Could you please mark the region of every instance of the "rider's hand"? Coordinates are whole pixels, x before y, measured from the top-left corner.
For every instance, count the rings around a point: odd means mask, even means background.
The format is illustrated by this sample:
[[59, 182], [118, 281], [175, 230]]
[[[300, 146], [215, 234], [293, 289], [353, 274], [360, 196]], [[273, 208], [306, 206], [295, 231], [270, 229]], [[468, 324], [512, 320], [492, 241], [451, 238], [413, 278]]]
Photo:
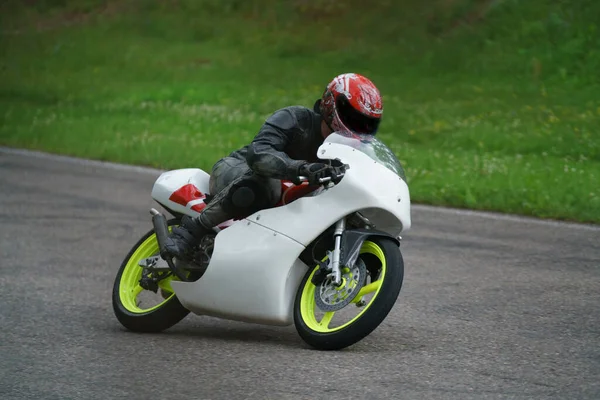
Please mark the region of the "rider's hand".
[[338, 160], [331, 160], [330, 164], [322, 163], [308, 163], [299, 168], [299, 175], [307, 177], [309, 185], [317, 185], [321, 184], [320, 179], [325, 178], [331, 178], [331, 182], [338, 184], [340, 182], [346, 170], [346, 166]]

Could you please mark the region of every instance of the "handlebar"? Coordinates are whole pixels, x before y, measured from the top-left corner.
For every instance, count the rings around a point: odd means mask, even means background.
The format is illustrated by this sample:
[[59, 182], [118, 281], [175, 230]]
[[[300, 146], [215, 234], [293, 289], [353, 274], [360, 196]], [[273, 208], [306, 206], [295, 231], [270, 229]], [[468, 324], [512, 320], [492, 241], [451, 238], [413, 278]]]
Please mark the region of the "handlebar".
[[[330, 177], [326, 177], [324, 178], [320, 178], [319, 181], [321, 183], [326, 183], [331, 181], [333, 179]], [[298, 179], [302, 182], [308, 182], [308, 178], [304, 176], [299, 176]], [[338, 176], [338, 177], [342, 177], [346, 174], [343, 173], [339, 175]]]
[[[345, 170], [346, 170], [350, 168], [350, 165], [346, 164], [341, 164], [343, 165], [345, 169], [341, 174], [335, 176], [338, 178], [343, 178], [345, 175]], [[324, 178], [320, 178], [319, 181], [320, 184], [329, 183], [332, 179], [332, 177], [326, 177]], [[308, 182], [308, 177], [304, 176], [298, 176], [298, 179], [301, 183]], [[340, 159], [336, 159], [337, 162]]]

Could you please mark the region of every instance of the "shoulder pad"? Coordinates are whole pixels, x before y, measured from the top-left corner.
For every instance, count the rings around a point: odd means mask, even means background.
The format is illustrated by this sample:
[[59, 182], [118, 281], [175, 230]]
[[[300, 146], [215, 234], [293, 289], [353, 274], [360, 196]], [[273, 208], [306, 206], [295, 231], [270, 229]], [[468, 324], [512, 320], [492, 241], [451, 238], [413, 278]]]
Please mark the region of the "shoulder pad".
[[273, 126], [280, 129], [285, 130], [291, 130], [297, 127], [298, 122], [293, 112], [288, 107], [279, 110], [272, 114], [265, 122], [265, 123]]
[[312, 110], [306, 107], [300, 106], [289, 107], [295, 116], [299, 126], [302, 130], [307, 131], [312, 129], [316, 125], [320, 127], [320, 123], [321, 119], [319, 114], [316, 113]]

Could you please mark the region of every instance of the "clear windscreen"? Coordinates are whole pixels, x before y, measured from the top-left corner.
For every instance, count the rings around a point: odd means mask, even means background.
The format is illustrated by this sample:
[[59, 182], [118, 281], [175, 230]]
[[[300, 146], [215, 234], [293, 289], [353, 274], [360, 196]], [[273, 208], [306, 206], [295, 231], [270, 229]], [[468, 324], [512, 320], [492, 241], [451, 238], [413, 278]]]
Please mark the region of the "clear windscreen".
[[356, 150], [365, 154], [395, 173], [406, 181], [405, 172], [400, 162], [392, 151], [381, 141], [371, 135], [348, 134], [339, 132], [334, 132], [325, 139], [325, 142], [340, 144], [349, 146]]

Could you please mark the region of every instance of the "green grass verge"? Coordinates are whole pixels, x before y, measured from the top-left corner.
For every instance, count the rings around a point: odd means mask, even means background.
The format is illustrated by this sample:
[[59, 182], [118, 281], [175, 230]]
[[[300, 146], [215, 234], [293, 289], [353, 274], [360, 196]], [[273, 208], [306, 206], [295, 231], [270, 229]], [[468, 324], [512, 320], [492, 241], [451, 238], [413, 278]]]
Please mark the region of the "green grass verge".
[[207, 169], [220, 157], [250, 141], [266, 117], [277, 108], [292, 104], [312, 105], [330, 79], [338, 73], [353, 71], [369, 75], [384, 93], [385, 114], [380, 134], [404, 164], [414, 202], [501, 211], [535, 216], [600, 223], [600, 100], [599, 91], [600, 49], [596, 21], [600, 6], [583, 0], [577, 11], [556, 1], [496, 1], [481, 21], [454, 29], [461, 16], [470, 21], [480, 2], [441, 0], [428, 8], [415, 1], [383, 2], [376, 9], [355, 1], [274, 2], [210, 1], [35, 1], [26, 9], [17, 2], [5, 2], [1, 9], [0, 144], [99, 159], [169, 168], [196, 166]]

